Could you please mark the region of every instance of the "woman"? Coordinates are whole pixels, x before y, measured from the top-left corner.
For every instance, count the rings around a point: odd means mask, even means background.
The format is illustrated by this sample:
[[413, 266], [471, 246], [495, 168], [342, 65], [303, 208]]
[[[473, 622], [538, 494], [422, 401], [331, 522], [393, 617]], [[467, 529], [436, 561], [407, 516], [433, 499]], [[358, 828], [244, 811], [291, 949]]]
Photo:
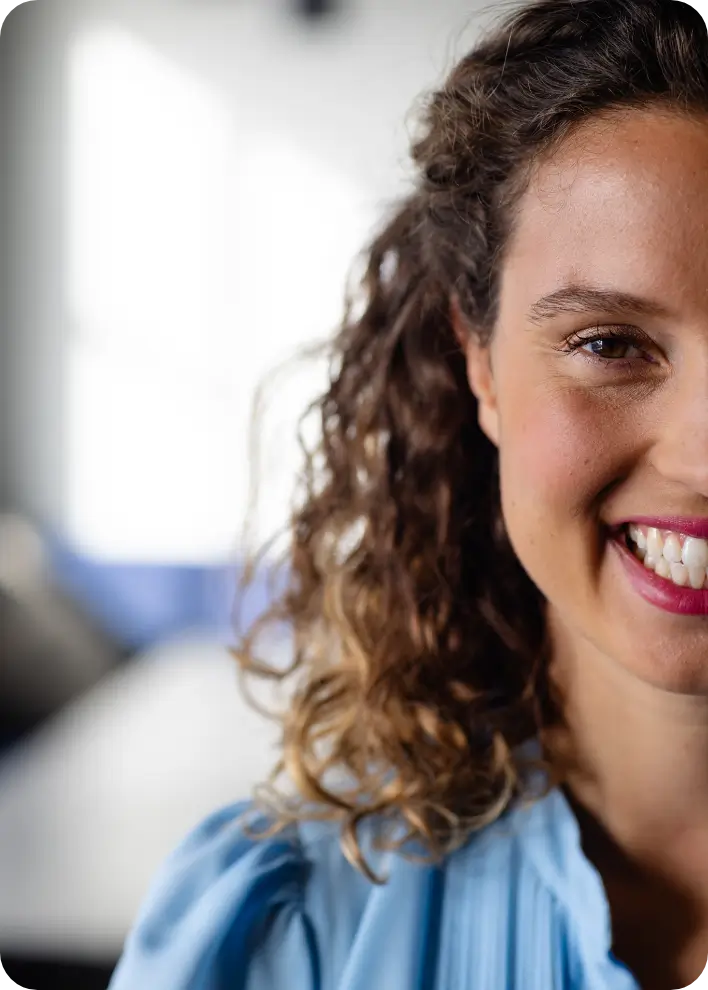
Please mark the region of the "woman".
[[361, 298], [353, 300], [333, 346], [330, 385], [320, 400], [321, 444], [311, 452], [292, 528], [289, 587], [267, 618], [294, 629], [295, 664], [286, 675], [255, 660], [251, 630], [238, 654], [245, 671], [293, 680], [292, 701], [284, 719], [283, 766], [295, 788], [253, 818], [244, 804], [220, 812], [196, 830], [165, 865], [129, 938], [111, 990], [246, 988], [250, 990], [504, 990], [670, 990], [697, 980], [708, 957], [708, 151], [708, 36], [698, 12], [674, 0], [539, 0], [510, 13], [462, 61], [428, 103], [424, 131], [415, 145], [416, 186], [370, 247]]

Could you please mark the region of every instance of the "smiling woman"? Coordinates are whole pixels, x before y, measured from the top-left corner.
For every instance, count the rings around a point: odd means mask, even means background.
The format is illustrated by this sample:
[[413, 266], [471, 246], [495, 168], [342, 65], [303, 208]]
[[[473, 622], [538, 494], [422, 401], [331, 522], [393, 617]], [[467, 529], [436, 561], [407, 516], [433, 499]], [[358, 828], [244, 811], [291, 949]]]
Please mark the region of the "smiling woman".
[[[538, 0], [516, 8], [481, 39], [428, 102], [423, 131], [414, 145], [415, 187], [369, 246], [364, 280], [332, 344], [330, 383], [315, 407], [322, 431], [308, 459], [292, 518], [289, 585], [262, 622], [245, 631], [237, 656], [245, 673], [292, 683], [291, 702], [283, 717], [283, 760], [255, 804], [226, 808], [197, 829], [166, 864], [128, 941], [111, 990], [237, 987], [316, 990], [515, 990], [673, 990], [698, 978], [708, 957], [708, 589], [708, 33], [696, 10], [675, 0]], [[294, 664], [285, 672], [255, 655], [260, 631], [285, 619], [294, 630]]]

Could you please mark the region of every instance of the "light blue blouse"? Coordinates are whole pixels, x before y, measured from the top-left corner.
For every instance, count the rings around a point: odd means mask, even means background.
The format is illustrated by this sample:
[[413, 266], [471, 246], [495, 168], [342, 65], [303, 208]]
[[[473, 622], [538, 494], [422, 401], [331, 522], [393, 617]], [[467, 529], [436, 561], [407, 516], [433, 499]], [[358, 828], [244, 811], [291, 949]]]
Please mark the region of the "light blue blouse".
[[582, 851], [577, 821], [562, 791], [556, 790], [530, 806], [518, 807], [474, 837], [438, 867], [412, 862], [393, 852], [372, 852], [365, 835], [363, 845], [375, 870], [390, 876], [386, 886], [374, 886], [348, 864], [340, 849], [336, 827], [313, 822], [266, 841], [246, 838], [237, 819], [248, 806], [240, 803], [212, 815], [191, 834], [165, 863], [129, 936], [109, 990], [640, 990], [629, 970], [612, 957], [609, 907], [599, 875]]

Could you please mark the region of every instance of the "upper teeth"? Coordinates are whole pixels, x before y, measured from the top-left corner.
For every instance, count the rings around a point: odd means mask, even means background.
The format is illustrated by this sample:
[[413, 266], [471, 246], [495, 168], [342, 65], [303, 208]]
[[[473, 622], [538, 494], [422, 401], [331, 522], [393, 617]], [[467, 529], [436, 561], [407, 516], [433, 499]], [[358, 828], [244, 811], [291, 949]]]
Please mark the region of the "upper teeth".
[[684, 586], [689, 584], [696, 589], [706, 586], [708, 562], [708, 541], [674, 532], [630, 525], [628, 529], [630, 539], [635, 543], [638, 549], [637, 554], [643, 559], [646, 566], [654, 571], [660, 576]]
[[670, 563], [682, 563], [688, 567], [708, 567], [708, 541], [673, 532], [630, 525], [629, 530], [630, 537], [640, 549], [645, 549], [649, 555], [655, 558], [662, 556]]

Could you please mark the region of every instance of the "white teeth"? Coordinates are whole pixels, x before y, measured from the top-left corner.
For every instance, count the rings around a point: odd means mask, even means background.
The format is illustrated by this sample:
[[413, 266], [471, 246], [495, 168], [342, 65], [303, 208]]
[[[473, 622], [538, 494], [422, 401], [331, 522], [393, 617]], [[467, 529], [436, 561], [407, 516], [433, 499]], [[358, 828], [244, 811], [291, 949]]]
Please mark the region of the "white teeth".
[[688, 568], [689, 582], [692, 588], [697, 590], [702, 588], [704, 584], [706, 576], [706, 571], [705, 567], [694, 567], [692, 566]]
[[670, 533], [665, 541], [663, 548], [663, 557], [670, 563], [683, 563], [690, 567], [692, 565], [687, 561], [682, 559], [682, 550], [679, 538], [676, 534]]
[[689, 581], [689, 572], [685, 565], [680, 563], [670, 564], [671, 579], [674, 583], [680, 586], [686, 586]]
[[682, 562], [689, 568], [696, 567], [705, 569], [708, 565], [708, 543], [704, 540], [691, 537], [687, 537], [684, 542], [682, 553]]
[[689, 586], [696, 590], [704, 588], [708, 589], [708, 541], [652, 528], [643, 531], [638, 525], [630, 524], [627, 531], [635, 555], [647, 569], [656, 573], [660, 578], [671, 581], [678, 586], [685, 587]]
[[649, 528], [647, 536], [647, 549], [650, 556], [658, 560], [662, 556], [663, 548], [663, 540], [660, 531], [655, 528]]

